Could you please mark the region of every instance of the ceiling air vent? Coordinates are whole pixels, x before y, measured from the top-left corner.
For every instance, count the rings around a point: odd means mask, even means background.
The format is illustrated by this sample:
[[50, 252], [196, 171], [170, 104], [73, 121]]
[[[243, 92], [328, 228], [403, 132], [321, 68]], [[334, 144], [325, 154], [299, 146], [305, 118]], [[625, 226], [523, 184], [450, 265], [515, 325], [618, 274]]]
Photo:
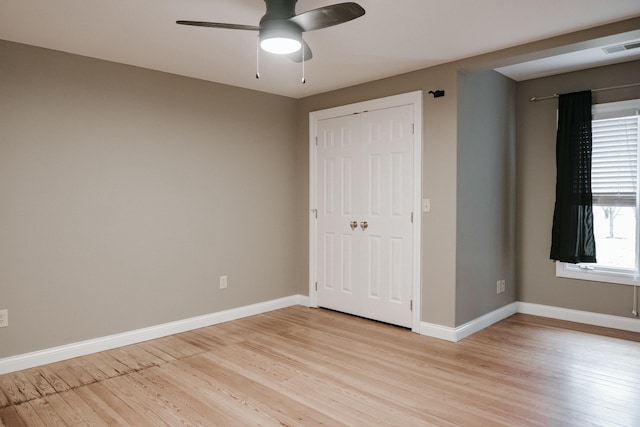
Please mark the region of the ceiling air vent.
[[603, 48], [603, 51], [608, 54], [616, 53], [638, 48], [640, 48], [640, 41], [632, 41], [634, 42], [629, 42], [612, 46], [606, 47]]

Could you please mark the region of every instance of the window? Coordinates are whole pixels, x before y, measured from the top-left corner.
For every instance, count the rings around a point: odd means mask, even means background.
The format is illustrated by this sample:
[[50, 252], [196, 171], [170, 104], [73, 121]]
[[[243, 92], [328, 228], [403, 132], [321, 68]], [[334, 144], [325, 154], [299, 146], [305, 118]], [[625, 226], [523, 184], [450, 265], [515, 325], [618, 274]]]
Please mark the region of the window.
[[636, 284], [640, 283], [639, 260], [639, 252], [638, 183], [638, 170], [640, 139], [640, 100], [634, 100], [604, 104], [593, 105], [592, 134], [593, 138], [592, 161], [592, 180], [594, 229], [597, 263], [572, 264], [556, 262], [556, 276], [625, 284]]

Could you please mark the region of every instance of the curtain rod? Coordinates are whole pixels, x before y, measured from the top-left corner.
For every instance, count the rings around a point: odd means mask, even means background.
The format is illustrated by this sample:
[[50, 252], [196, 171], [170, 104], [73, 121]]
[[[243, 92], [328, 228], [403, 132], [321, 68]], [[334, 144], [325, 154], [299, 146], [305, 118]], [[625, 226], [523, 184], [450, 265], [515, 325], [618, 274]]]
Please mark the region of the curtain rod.
[[[625, 88], [637, 86], [640, 86], [640, 83], [631, 83], [633, 84], [622, 85], [603, 88], [595, 89], [592, 90], [592, 92], [596, 92], [610, 90]], [[533, 102], [551, 99], [556, 98], [560, 96], [561, 95], [557, 93], [552, 95], [540, 97], [531, 97], [528, 102]]]

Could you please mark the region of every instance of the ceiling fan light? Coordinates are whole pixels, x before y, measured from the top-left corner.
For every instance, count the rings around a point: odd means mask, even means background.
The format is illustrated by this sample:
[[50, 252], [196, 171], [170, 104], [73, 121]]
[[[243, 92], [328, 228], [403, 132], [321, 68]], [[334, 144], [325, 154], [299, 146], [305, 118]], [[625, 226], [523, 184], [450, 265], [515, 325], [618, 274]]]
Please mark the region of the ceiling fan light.
[[302, 45], [300, 41], [292, 38], [284, 37], [272, 37], [268, 38], [261, 39], [260, 45], [262, 49], [268, 52], [276, 54], [288, 54], [296, 52], [301, 49]]

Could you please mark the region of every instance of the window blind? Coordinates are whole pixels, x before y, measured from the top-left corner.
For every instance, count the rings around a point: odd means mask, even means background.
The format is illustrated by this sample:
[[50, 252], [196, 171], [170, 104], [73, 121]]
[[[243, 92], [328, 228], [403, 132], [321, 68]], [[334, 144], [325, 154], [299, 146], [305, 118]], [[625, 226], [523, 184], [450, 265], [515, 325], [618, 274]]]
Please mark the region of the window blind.
[[593, 144], [592, 149], [592, 189], [594, 205], [615, 206], [636, 206], [636, 198], [638, 179], [638, 158], [640, 115], [622, 117], [593, 120], [592, 125]]

